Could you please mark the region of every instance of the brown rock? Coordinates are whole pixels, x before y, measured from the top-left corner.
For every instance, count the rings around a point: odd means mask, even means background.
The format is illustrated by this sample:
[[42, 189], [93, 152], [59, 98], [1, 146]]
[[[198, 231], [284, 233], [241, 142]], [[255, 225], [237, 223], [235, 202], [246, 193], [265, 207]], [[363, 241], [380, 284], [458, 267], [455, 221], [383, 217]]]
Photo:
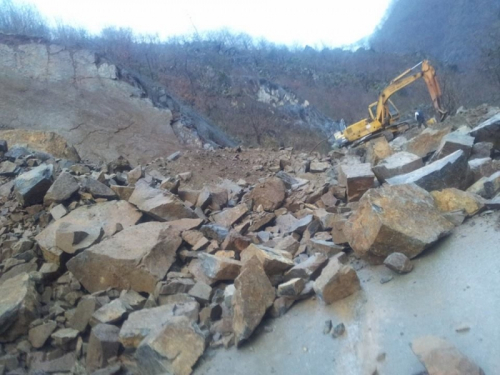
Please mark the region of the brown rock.
[[195, 285], [189, 290], [188, 294], [196, 299], [198, 302], [202, 303], [206, 303], [210, 300], [212, 292], [212, 288], [207, 284], [201, 281], [199, 281], [195, 283]]
[[132, 289], [136, 291], [152, 293], [156, 283], [164, 277], [175, 260], [176, 252], [182, 241], [179, 233], [171, 228], [166, 223], [150, 222], [125, 229], [112, 237], [98, 244], [91, 247], [70, 260], [67, 264], [68, 268], [88, 291], [93, 292], [111, 287], [118, 289]]
[[92, 226], [84, 227], [84, 226], [66, 223], [62, 223], [57, 229], [55, 235], [55, 244], [57, 248], [69, 254], [73, 254], [78, 251], [83, 250], [99, 242], [104, 234], [104, 230], [100, 227]]
[[409, 258], [405, 254], [395, 252], [389, 255], [384, 261], [384, 265], [390, 269], [398, 273], [403, 274], [411, 272], [413, 268], [413, 265]]
[[243, 236], [237, 232], [233, 230], [228, 234], [221, 245], [222, 250], [232, 250], [240, 252], [247, 248], [251, 243], [250, 238]]
[[415, 257], [440, 238], [450, 233], [454, 226], [451, 222], [444, 218], [434, 204], [434, 200], [429, 193], [413, 184], [408, 185], [384, 186], [378, 189], [372, 189], [361, 199], [359, 208], [349, 219], [344, 228], [344, 232], [351, 246], [356, 254], [361, 257], [375, 256], [384, 258], [394, 252], [401, 252], [410, 258]]
[[387, 158], [393, 154], [393, 151], [390, 146], [385, 137], [381, 135], [381, 137], [376, 138], [367, 142], [365, 148], [366, 146], [366, 155], [365, 159], [367, 163], [369, 163], [373, 166], [379, 165], [379, 162]]
[[129, 200], [129, 202], [135, 205], [142, 211], [156, 219], [162, 221], [167, 221], [185, 218], [196, 218], [197, 216], [190, 208], [184, 205], [184, 203], [172, 194], [162, 190], [150, 187], [145, 180], [139, 180], [136, 184], [135, 189]]
[[269, 311], [271, 317], [276, 318], [283, 316], [291, 307], [295, 301], [294, 299], [287, 297], [277, 297], [274, 302], [272, 306]]
[[110, 187], [113, 192], [117, 195], [119, 199], [126, 201], [128, 201], [133, 193], [135, 189], [135, 187], [131, 186], [127, 186], [111, 185]]
[[285, 199], [286, 195], [286, 189], [284, 184], [282, 180], [276, 177], [272, 177], [261, 183], [255, 186], [251, 193], [249, 197], [253, 200], [254, 207], [262, 206], [265, 211], [273, 211], [281, 207]]
[[472, 216], [484, 208], [484, 201], [480, 196], [453, 188], [445, 189], [441, 191], [434, 191], [430, 193], [434, 199], [436, 205], [441, 211], [446, 212], [461, 210], [465, 210], [468, 215]]
[[373, 187], [375, 177], [371, 169], [371, 164], [367, 163], [362, 164], [346, 165], [341, 165], [339, 169], [339, 181], [341, 180], [345, 182], [348, 201], [358, 201], [367, 190]]
[[71, 328], [63, 328], [58, 330], [54, 333], [51, 336], [55, 345], [61, 348], [66, 349], [70, 346], [69, 345], [75, 341], [79, 334], [80, 333], [76, 330]]
[[106, 324], [99, 324], [92, 328], [87, 349], [86, 364], [87, 371], [93, 371], [103, 367], [107, 366], [109, 359], [117, 356], [120, 344], [119, 339], [119, 328], [115, 326]]
[[457, 132], [453, 132], [444, 136], [442, 139], [439, 147], [431, 159], [431, 161], [439, 160], [444, 157], [449, 155], [458, 150], [462, 150], [468, 159], [471, 153], [474, 142], [474, 137], [469, 136], [469, 135]]
[[294, 297], [300, 295], [300, 294], [303, 290], [305, 286], [305, 282], [303, 279], [299, 278], [293, 278], [286, 282], [279, 285], [278, 284], [277, 292], [277, 296], [280, 297], [286, 296], [289, 297]]
[[421, 133], [401, 146], [403, 150], [416, 155], [420, 157], [425, 157], [429, 154], [436, 151], [439, 147], [440, 144], [443, 137], [451, 131], [451, 126], [448, 126], [441, 129], [435, 128], [427, 128]]
[[37, 349], [42, 347], [53, 332], [57, 328], [57, 323], [53, 321], [49, 321], [45, 323], [30, 329], [28, 334], [29, 340], [32, 346]]
[[235, 279], [240, 272], [242, 264], [240, 261], [233, 260], [228, 258], [223, 258], [215, 256], [208, 254], [200, 254], [199, 258], [201, 262], [202, 267], [206, 275], [211, 279], [216, 281], [227, 280], [231, 281]]
[[337, 258], [332, 258], [328, 263], [314, 283], [314, 291], [325, 304], [330, 304], [336, 301], [344, 298], [354, 293], [360, 289], [360, 282], [354, 269], [350, 266], [342, 264]]
[[415, 339], [411, 344], [412, 350], [425, 367], [429, 375], [484, 375], [484, 371], [478, 366], [463, 354], [454, 346], [450, 343], [440, 338], [432, 336], [426, 336]]
[[267, 275], [276, 275], [281, 273], [294, 266], [291, 256], [288, 252], [251, 244], [245, 250], [241, 252], [240, 257], [243, 264], [245, 264], [252, 259], [250, 258], [256, 257], [260, 260]]
[[322, 254], [328, 257], [330, 257], [339, 253], [344, 249], [342, 246], [337, 245], [331, 241], [327, 241], [315, 239], [308, 240], [308, 254], [312, 255], [318, 253]]
[[241, 204], [233, 208], [227, 209], [212, 216], [216, 224], [229, 228], [236, 222], [244, 216], [248, 211], [248, 206], [245, 204]]
[[240, 274], [236, 279], [234, 284], [235, 290], [232, 300], [233, 314], [233, 329], [235, 336], [236, 345], [240, 345], [245, 340], [249, 338], [262, 319], [267, 309], [273, 304], [275, 297], [275, 291], [269, 280], [259, 259], [254, 257], [245, 263]]
[[299, 247], [299, 242], [292, 236], [290, 235], [286, 237], [277, 242], [275, 248], [277, 250], [281, 250], [285, 251], [289, 253], [293, 256], [297, 251]]
[[92, 325], [99, 324], [99, 323], [106, 324], [112, 324], [120, 322], [127, 312], [127, 307], [123, 301], [119, 299], [115, 299], [109, 303], [104, 305], [95, 311], [92, 315]]
[[76, 308], [74, 313], [71, 317], [68, 322], [69, 327], [77, 330], [82, 333], [86, 330], [92, 316], [96, 309], [97, 305], [96, 299], [93, 297], [87, 297], [81, 299]]
[[192, 369], [199, 357], [203, 354], [206, 344], [205, 337], [196, 324], [191, 322], [185, 317], [173, 317], [158, 331], [154, 332], [147, 336], [137, 349], [135, 356], [140, 366], [141, 370], [144, 374], [159, 374], [188, 375], [192, 373]]

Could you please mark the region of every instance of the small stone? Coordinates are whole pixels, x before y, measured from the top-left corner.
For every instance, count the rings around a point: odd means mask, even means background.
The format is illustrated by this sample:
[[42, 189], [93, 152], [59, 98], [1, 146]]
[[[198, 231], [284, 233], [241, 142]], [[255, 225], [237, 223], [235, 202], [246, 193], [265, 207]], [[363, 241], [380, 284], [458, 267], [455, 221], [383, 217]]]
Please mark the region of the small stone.
[[92, 320], [98, 323], [111, 324], [119, 322], [124, 316], [127, 312], [127, 307], [122, 300], [116, 299], [111, 302], [103, 306], [97, 310], [92, 314]]
[[174, 161], [178, 159], [181, 155], [181, 151], [177, 151], [173, 153], [167, 157], [167, 160], [170, 161]]
[[386, 275], [388, 276], [384, 276], [380, 279], [380, 283], [383, 284], [387, 283], [393, 280], [393, 276], [391, 275]]
[[190, 290], [188, 294], [193, 297], [198, 301], [201, 303], [206, 303], [210, 301], [211, 294], [212, 292], [212, 288], [208, 285], [200, 281], [198, 281]]
[[64, 348], [66, 347], [78, 337], [79, 333], [79, 331], [71, 328], [62, 328], [64, 329], [60, 329], [51, 335], [51, 337], [54, 341], [54, 344], [59, 347]]
[[402, 274], [408, 273], [412, 271], [413, 265], [410, 259], [404, 254], [395, 252], [389, 255], [384, 261], [385, 266], [395, 272]]
[[29, 330], [29, 340], [32, 346], [37, 349], [42, 347], [53, 332], [57, 326], [56, 322], [52, 321], [48, 321], [48, 322], [35, 327]]
[[341, 336], [345, 333], [345, 325], [342, 323], [340, 323], [335, 326], [332, 331], [332, 336], [333, 338], [337, 338]]
[[333, 326], [332, 321], [333, 320], [329, 319], [324, 322], [323, 334], [329, 334], [331, 331]]
[[51, 209], [50, 212], [55, 221], [61, 218], [67, 214], [67, 211], [63, 204], [59, 204]]
[[277, 293], [278, 297], [285, 296], [292, 297], [300, 295], [305, 286], [305, 282], [303, 279], [299, 278], [295, 278], [288, 281], [278, 286]]

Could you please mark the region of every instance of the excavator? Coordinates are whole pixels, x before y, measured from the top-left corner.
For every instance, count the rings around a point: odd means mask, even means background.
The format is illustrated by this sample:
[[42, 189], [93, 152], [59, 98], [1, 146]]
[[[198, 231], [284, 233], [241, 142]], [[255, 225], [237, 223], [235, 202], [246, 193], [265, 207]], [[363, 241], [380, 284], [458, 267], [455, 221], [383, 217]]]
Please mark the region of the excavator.
[[[404, 72], [392, 80], [388, 86], [381, 92], [377, 102], [372, 103], [368, 109], [370, 117], [357, 122], [334, 134], [336, 144], [341, 147], [349, 145], [356, 146], [372, 138], [385, 130], [395, 131], [399, 125], [405, 124], [400, 121], [400, 113], [390, 98], [393, 94], [423, 77], [431, 97], [439, 121], [443, 121], [447, 115], [447, 111], [442, 108], [442, 95], [440, 86], [437, 79], [435, 70], [427, 59], [418, 64]], [[421, 67], [420, 71], [416, 70]]]

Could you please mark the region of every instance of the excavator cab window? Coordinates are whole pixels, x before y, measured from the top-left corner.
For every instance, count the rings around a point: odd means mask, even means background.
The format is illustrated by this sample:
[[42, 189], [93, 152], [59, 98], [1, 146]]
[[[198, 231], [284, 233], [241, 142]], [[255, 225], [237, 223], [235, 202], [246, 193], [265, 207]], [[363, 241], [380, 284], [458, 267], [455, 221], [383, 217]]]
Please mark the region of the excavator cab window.
[[388, 100], [388, 105], [390, 118], [394, 121], [399, 119], [400, 118], [400, 114], [398, 110], [394, 104], [391, 100]]

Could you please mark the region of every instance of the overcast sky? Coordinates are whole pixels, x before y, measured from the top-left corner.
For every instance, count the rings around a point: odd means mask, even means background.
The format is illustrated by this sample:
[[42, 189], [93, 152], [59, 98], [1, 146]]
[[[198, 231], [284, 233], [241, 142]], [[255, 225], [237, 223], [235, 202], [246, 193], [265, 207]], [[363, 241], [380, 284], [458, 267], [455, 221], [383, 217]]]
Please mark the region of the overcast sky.
[[263, 37], [270, 41], [289, 45], [338, 46], [351, 44], [370, 34], [382, 19], [391, 0], [308, 0], [304, 1], [280, 0], [254, 0], [250, 1], [226, 0], [13, 0], [19, 3], [33, 3], [50, 20], [57, 19], [75, 26], [82, 26], [95, 33], [107, 26], [117, 26], [130, 27], [139, 33], [157, 33], [162, 37], [219, 29], [225, 27], [237, 32], [245, 32], [255, 37]]

